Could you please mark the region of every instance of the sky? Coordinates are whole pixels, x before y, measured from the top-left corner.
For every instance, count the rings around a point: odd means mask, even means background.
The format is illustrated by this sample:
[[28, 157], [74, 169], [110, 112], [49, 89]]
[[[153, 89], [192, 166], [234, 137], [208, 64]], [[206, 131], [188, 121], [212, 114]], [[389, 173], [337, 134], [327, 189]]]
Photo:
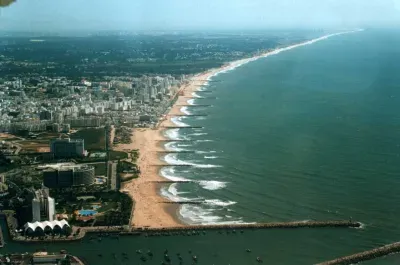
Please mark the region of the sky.
[[347, 28], [381, 26], [400, 26], [400, 0], [195, 0], [52, 0], [18, 0], [13, 4], [0, 10], [0, 30], [13, 31], [58, 31], [91, 30], [189, 30], [226, 29], [260, 29], [283, 28], [311, 28], [315, 29], [332, 28]]

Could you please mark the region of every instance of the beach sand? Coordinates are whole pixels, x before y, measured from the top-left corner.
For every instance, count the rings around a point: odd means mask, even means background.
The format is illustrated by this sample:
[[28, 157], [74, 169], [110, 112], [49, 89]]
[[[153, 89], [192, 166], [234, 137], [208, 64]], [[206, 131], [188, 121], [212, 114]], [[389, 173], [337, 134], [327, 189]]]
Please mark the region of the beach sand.
[[189, 105], [187, 101], [194, 96], [191, 94], [196, 91], [212, 76], [219, 72], [231, 69], [255, 59], [256, 57], [236, 61], [225, 65], [220, 68], [210, 70], [192, 77], [187, 84], [183, 85], [179, 90], [180, 92], [176, 102], [171, 108], [165, 118], [157, 127], [157, 129], [134, 129], [131, 138], [132, 144], [122, 144], [113, 149], [122, 151], [126, 150], [139, 149], [139, 154], [138, 165], [141, 171], [140, 177], [124, 184], [120, 190], [127, 193], [134, 199], [134, 211], [131, 225], [137, 227], [173, 227], [186, 225], [178, 218], [179, 205], [162, 203], [167, 200], [160, 195], [160, 184], [156, 182], [166, 180], [159, 175], [160, 164], [166, 164], [159, 159], [157, 151], [161, 151], [165, 150], [158, 140], [165, 140], [163, 133], [166, 126], [177, 126], [169, 119], [175, 115], [186, 115], [181, 110], [182, 106]]

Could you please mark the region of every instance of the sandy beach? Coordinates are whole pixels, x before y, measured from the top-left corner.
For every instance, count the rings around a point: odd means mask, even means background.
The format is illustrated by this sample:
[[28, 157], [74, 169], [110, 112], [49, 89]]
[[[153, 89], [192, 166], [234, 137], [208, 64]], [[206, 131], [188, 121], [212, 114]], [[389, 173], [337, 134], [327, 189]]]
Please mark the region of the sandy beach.
[[166, 180], [159, 175], [160, 164], [166, 164], [159, 159], [157, 151], [161, 151], [165, 150], [159, 140], [165, 140], [163, 133], [166, 126], [177, 126], [170, 119], [175, 115], [186, 115], [181, 110], [184, 105], [191, 106], [187, 101], [194, 96], [191, 94], [199, 89], [198, 88], [205, 84], [210, 77], [220, 72], [227, 71], [266, 55], [266, 53], [261, 55], [232, 62], [216, 69], [212, 69], [206, 72], [196, 75], [190, 79], [188, 83], [179, 88], [180, 92], [176, 102], [171, 108], [164, 120], [160, 122], [157, 129], [134, 129], [131, 138], [133, 143], [119, 145], [114, 149], [122, 151], [128, 151], [134, 149], [139, 149], [139, 154], [138, 165], [142, 173], [139, 178], [123, 185], [121, 191], [128, 193], [134, 199], [134, 213], [131, 221], [131, 225], [137, 227], [173, 227], [186, 225], [179, 219], [179, 205], [162, 203], [167, 200], [160, 195], [160, 183], [156, 182]]
[[138, 149], [139, 153], [138, 166], [140, 167], [141, 173], [139, 178], [123, 185], [121, 191], [126, 192], [135, 200], [134, 213], [131, 225], [138, 227], [174, 227], [184, 225], [182, 221], [179, 220], [178, 215], [179, 205], [165, 204], [166, 199], [160, 196], [159, 192], [161, 184], [156, 182], [166, 180], [159, 175], [160, 165], [164, 163], [159, 159], [158, 151], [163, 151], [164, 149], [158, 140], [165, 140], [163, 133], [165, 126], [177, 126], [169, 119], [175, 115], [185, 115], [179, 110], [183, 107], [178, 105], [190, 105], [186, 102], [192, 96], [191, 93], [197, 90], [215, 71], [211, 71], [206, 73], [198, 75], [191, 79], [189, 83], [180, 88], [181, 94], [178, 98], [175, 104], [170, 110], [165, 120], [160, 123], [157, 129], [134, 129], [131, 138], [132, 144], [124, 144], [118, 145], [115, 149], [120, 151]]

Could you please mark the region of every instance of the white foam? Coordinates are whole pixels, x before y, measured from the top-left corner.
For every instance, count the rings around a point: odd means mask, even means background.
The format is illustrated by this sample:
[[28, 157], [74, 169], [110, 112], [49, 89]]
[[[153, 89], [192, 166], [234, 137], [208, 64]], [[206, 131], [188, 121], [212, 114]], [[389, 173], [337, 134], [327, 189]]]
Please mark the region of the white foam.
[[173, 165], [186, 165], [195, 167], [200, 168], [210, 168], [223, 167], [219, 165], [205, 164], [198, 164], [184, 161], [177, 158], [177, 154], [167, 154], [164, 158], [164, 159], [168, 164]]
[[176, 143], [178, 142], [169, 142], [164, 145], [164, 146], [167, 151], [185, 151], [185, 149], [179, 148], [178, 149], [177, 145], [180, 146]]
[[190, 99], [186, 102], [190, 105], [194, 105], [194, 103], [195, 99]]
[[[177, 186], [178, 184], [176, 183], [171, 184], [168, 188], [168, 192], [175, 196], [178, 196], [180, 194], [186, 194], [190, 192], [180, 192], [177, 190]], [[180, 197], [180, 199], [188, 199], [186, 198]]]
[[189, 112], [189, 111], [187, 106], [185, 106], [181, 108], [180, 111], [185, 114], [187, 115], [191, 115], [193, 113]]
[[177, 144], [177, 146], [182, 147], [189, 147], [192, 145], [184, 144]]
[[190, 136], [199, 136], [206, 135], [209, 133], [192, 133], [194, 134], [190, 134]]
[[188, 181], [188, 179], [181, 177], [176, 176], [175, 169], [172, 167], [163, 167], [160, 171], [161, 176], [172, 181]]
[[172, 117], [171, 120], [176, 126], [183, 127], [188, 127], [189, 125], [183, 122], [182, 123], [182, 119], [185, 117]]
[[202, 206], [185, 204], [183, 205], [182, 205], [179, 212], [182, 217], [187, 220], [191, 223], [200, 224], [214, 224], [219, 222], [222, 218], [222, 217], [214, 215], [213, 214], [213, 210], [209, 209], [204, 209]]
[[226, 182], [216, 181], [212, 181], [214, 180], [209, 181], [203, 180], [198, 182], [202, 187], [203, 188], [209, 190], [218, 190], [226, 187], [227, 183]]
[[180, 140], [182, 139], [179, 134], [179, 129], [175, 128], [177, 129], [169, 129], [165, 131], [164, 135], [168, 138], [172, 140]]
[[196, 142], [211, 142], [214, 140], [196, 140]]
[[195, 92], [193, 92], [192, 95], [193, 97], [198, 98], [203, 98]]
[[[216, 215], [214, 209], [206, 209], [204, 206], [196, 205], [185, 204], [181, 206], [179, 213], [182, 217], [187, 221], [192, 224], [208, 225], [215, 224], [227, 225], [232, 224], [252, 224], [248, 223], [242, 221], [242, 218], [237, 218], [236, 220], [232, 220], [226, 221], [223, 217]], [[235, 219], [230, 217], [229, 219]]]
[[211, 199], [209, 200], [205, 200], [205, 203], [213, 206], [222, 206], [224, 207], [229, 206], [237, 203], [233, 201], [224, 201], [217, 199]]
[[204, 156], [205, 159], [215, 159], [219, 157], [216, 156]]

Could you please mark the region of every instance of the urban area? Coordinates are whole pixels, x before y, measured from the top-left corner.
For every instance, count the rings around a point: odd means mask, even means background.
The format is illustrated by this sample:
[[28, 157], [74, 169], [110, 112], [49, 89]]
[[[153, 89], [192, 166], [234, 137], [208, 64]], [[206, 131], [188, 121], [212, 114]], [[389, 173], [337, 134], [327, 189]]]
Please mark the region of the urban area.
[[[5, 220], [13, 240], [39, 242], [44, 240], [59, 241], [81, 239], [83, 230], [98, 227], [121, 231], [129, 226], [133, 213], [134, 201], [120, 189], [122, 184], [140, 176], [140, 170], [135, 163], [140, 154], [136, 149], [124, 152], [113, 150], [113, 146], [131, 142], [131, 135], [135, 128], [154, 127], [164, 116], [184, 86], [193, 75], [233, 60], [254, 56], [275, 47], [303, 40], [318, 32], [294, 34], [289, 39], [285, 34], [277, 35], [273, 32], [268, 34], [236, 35], [226, 39], [226, 35], [168, 34], [141, 34], [93, 35], [85, 37], [49, 36], [44, 35], [25, 37], [9, 33], [0, 38], [0, 201], [1, 219]], [[79, 259], [64, 253], [52, 254], [40, 253], [13, 256], [12, 260], [18, 264], [40, 264], [44, 261], [53, 261], [59, 264], [83, 264]], [[5, 243], [0, 229], [0, 247]], [[0, 257], [2, 262], [8, 262], [11, 257]]]

